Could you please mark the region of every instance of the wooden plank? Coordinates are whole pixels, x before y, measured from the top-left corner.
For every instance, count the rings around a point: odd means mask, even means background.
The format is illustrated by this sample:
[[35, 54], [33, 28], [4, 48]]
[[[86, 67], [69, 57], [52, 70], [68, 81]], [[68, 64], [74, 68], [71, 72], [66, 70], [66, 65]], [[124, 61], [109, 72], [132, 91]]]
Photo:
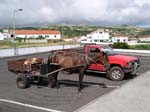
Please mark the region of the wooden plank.
[[44, 75], [45, 76], [43, 77], [48, 76], [61, 71], [66, 69], [70, 69], [74, 68], [83, 67], [85, 65], [77, 65], [79, 66], [74, 66], [67, 68], [61, 68], [57, 70], [51, 72]]
[[61, 71], [65, 69], [66, 68], [61, 68], [59, 69], [46, 74], [46, 76], [48, 76]]

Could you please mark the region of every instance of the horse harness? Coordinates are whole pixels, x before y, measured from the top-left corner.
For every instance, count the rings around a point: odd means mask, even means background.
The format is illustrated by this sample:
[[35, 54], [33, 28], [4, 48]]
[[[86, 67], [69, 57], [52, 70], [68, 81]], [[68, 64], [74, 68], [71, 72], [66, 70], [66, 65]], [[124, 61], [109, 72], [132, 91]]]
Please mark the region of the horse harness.
[[89, 60], [95, 63], [95, 64], [99, 64], [97, 62], [88, 56], [88, 54], [87, 54], [83, 57], [85, 57], [85, 63], [86, 61], [87, 65], [91, 65], [90, 64]]

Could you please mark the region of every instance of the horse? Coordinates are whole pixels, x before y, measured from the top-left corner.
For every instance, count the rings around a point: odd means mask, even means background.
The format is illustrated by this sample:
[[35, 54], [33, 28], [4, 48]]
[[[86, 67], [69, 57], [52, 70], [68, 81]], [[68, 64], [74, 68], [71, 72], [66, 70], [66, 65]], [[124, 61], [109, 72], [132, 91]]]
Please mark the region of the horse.
[[[77, 73], [79, 74], [79, 78], [78, 91], [81, 92], [82, 88], [82, 83], [85, 72], [91, 64], [100, 64], [104, 65], [105, 69], [108, 70], [109, 68], [108, 58], [107, 53], [101, 52], [103, 53], [81, 53], [74, 51], [70, 52], [72, 51], [66, 52], [68, 51], [56, 51], [49, 55], [48, 60], [48, 65], [52, 65], [50, 67], [51, 70], [49, 71], [55, 71], [59, 69], [63, 68], [63, 71], [67, 72], [68, 74]], [[59, 71], [49, 76], [49, 84], [51, 88], [59, 87], [58, 86], [57, 79], [58, 73]]]

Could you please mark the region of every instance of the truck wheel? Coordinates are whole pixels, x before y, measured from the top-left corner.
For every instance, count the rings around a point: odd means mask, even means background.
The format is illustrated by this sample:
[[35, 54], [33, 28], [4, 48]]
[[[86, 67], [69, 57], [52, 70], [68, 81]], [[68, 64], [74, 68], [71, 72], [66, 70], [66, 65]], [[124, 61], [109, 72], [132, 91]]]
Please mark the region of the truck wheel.
[[16, 82], [17, 86], [21, 89], [24, 89], [28, 87], [29, 86], [28, 79], [27, 77], [21, 76], [22, 77], [18, 77], [16, 80]]
[[116, 66], [115, 66], [111, 68], [109, 72], [108, 77], [109, 78], [114, 81], [119, 81], [123, 80], [124, 76], [124, 72], [123, 71], [120, 67]]

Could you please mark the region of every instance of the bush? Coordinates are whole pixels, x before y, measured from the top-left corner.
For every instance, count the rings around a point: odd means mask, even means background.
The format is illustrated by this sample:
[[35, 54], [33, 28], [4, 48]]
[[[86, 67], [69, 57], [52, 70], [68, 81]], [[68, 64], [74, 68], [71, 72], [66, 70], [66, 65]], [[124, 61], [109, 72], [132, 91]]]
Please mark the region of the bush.
[[65, 42], [62, 40], [54, 40], [56, 39], [52, 40], [54, 39], [50, 39], [49, 38], [48, 43], [56, 43]]
[[39, 37], [35, 39], [45, 39], [45, 37], [41, 36], [37, 36]]
[[150, 50], [150, 44], [143, 44], [141, 45], [132, 45], [131, 47], [132, 49], [145, 50]]
[[20, 43], [26, 40], [25, 39], [25, 38], [18, 37], [17, 36], [15, 40]]
[[113, 44], [113, 48], [122, 49], [130, 49], [130, 47], [127, 43], [123, 42], [118, 42]]

